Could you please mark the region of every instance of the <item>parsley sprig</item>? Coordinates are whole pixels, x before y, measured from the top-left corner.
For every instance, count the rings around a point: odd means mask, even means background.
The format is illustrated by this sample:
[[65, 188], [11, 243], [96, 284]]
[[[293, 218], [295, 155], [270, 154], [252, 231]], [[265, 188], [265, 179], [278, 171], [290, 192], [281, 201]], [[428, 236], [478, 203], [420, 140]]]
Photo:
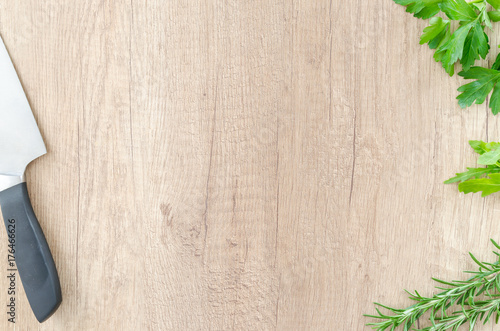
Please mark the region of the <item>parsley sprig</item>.
[[[455, 66], [458, 62], [462, 69], [459, 75], [466, 79], [475, 80], [462, 86], [457, 90], [462, 93], [457, 97], [459, 105], [463, 108], [470, 107], [473, 103], [482, 104], [492, 91], [491, 100], [489, 105], [494, 115], [500, 112], [500, 84], [497, 88], [497, 83], [500, 79], [500, 54], [491, 68], [473, 66], [477, 60], [486, 59], [490, 49], [489, 39], [485, 31], [486, 26], [492, 30], [492, 22], [500, 22], [500, 0], [473, 0], [469, 2], [462, 0], [393, 0], [398, 4], [406, 6], [406, 11], [412, 13], [415, 17], [423, 19], [430, 19], [429, 24], [424, 30], [420, 40], [420, 44], [428, 44], [429, 48], [435, 50], [434, 59], [442, 64], [443, 68], [450, 76], [454, 76]], [[458, 23], [452, 25], [453, 20]]]
[[[459, 182], [458, 189], [465, 194], [473, 192], [473, 193], [482, 192], [482, 197], [489, 195], [496, 192], [500, 191], [500, 142], [493, 142], [487, 143], [483, 141], [471, 140], [469, 143], [473, 150], [480, 155], [477, 161], [478, 165], [484, 165], [487, 167], [467, 168], [467, 172], [457, 173], [455, 177], [451, 178], [443, 183], [448, 184]], [[483, 178], [487, 175], [490, 178]]]
[[[481, 262], [473, 255], [469, 253], [474, 262], [478, 265], [478, 271], [465, 271], [474, 276], [464, 281], [445, 281], [435, 278], [431, 278], [440, 284], [436, 288], [443, 291], [430, 297], [423, 296], [418, 292], [413, 293], [407, 292], [416, 303], [406, 308], [400, 309], [390, 307], [379, 303], [375, 303], [377, 315], [364, 315], [378, 320], [379, 321], [366, 324], [379, 331], [389, 330], [393, 331], [400, 327], [404, 330], [431, 331], [458, 330], [460, 326], [469, 323], [469, 330], [473, 330], [479, 322], [487, 323], [493, 316], [497, 324], [500, 318], [500, 252], [493, 251], [498, 258], [494, 263]], [[417, 320], [430, 311], [429, 326], [413, 330]], [[490, 240], [499, 251], [500, 247], [495, 241]]]

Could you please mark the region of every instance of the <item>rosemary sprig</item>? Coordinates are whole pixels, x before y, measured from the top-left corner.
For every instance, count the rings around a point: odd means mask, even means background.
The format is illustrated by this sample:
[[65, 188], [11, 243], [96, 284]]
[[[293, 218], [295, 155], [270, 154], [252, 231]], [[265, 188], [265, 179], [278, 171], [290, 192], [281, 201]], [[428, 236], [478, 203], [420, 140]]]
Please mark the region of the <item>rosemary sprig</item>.
[[[457, 330], [463, 324], [469, 323], [469, 330], [472, 331], [477, 322], [487, 323], [494, 314], [496, 324], [500, 318], [500, 252], [493, 251], [499, 259], [493, 263], [481, 262], [473, 255], [469, 253], [474, 262], [478, 265], [478, 271], [465, 271], [474, 275], [466, 281], [453, 281], [449, 282], [434, 278], [432, 279], [440, 284], [436, 288], [443, 291], [430, 297], [421, 296], [416, 290], [414, 294], [406, 291], [416, 303], [404, 309], [397, 309], [375, 302], [377, 315], [364, 315], [379, 320], [379, 322], [367, 323], [374, 329], [380, 331], [389, 330], [393, 331], [400, 326], [406, 331], [410, 330], [429, 331]], [[429, 311], [430, 326], [420, 329], [412, 329], [418, 319]], [[500, 247], [495, 241], [490, 239], [494, 246], [500, 251]], [[388, 310], [383, 314], [382, 309]], [[450, 309], [454, 311], [449, 313]]]

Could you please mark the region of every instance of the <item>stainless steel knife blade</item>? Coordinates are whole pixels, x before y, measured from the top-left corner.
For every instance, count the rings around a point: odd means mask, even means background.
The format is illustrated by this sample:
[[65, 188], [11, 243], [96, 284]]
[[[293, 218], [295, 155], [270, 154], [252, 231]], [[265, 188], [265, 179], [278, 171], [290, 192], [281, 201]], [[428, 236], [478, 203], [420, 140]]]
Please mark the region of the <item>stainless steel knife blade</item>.
[[30, 162], [46, 153], [46, 148], [26, 96], [7, 50], [1, 37], [0, 38], [0, 175], [22, 176], [26, 167]]
[[46, 148], [17, 74], [3, 41], [0, 36], [0, 206], [17, 268], [26, 296], [34, 314], [39, 322], [43, 322], [55, 312], [61, 303], [62, 295], [60, 283], [56, 267], [49, 247], [40, 225], [32, 207], [24, 174], [25, 169], [31, 161], [46, 153]]

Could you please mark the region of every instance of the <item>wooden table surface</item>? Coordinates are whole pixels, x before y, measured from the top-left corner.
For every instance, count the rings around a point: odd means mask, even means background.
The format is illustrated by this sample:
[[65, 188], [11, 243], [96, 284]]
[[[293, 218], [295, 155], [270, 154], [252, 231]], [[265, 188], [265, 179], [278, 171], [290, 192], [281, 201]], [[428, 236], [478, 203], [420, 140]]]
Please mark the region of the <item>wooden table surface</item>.
[[[474, 268], [466, 252], [471, 251], [484, 260], [493, 259], [488, 238], [500, 239], [500, 199], [459, 194], [456, 187], [441, 182], [476, 161], [467, 143], [469, 139], [498, 140], [499, 126], [485, 104], [461, 111], [455, 99], [462, 78], [449, 78], [433, 59], [431, 50], [417, 43], [425, 22], [412, 17], [390, 0], [354, 1], [170, 1], [160, 0], [114, 1], [0, 0], [0, 32], [17, 69], [50, 152], [31, 164], [26, 175], [33, 203], [54, 256], [62, 284], [63, 304], [47, 322], [38, 325], [17, 279], [16, 324], [7, 322], [7, 236], [0, 233], [0, 303], [5, 311], [0, 314], [0, 330], [365, 330], [363, 313], [373, 313], [373, 300], [400, 307], [411, 304], [402, 289], [433, 293], [431, 277], [463, 279], [462, 270]], [[498, 52], [492, 45], [490, 63]], [[490, 324], [477, 330], [494, 330]]]

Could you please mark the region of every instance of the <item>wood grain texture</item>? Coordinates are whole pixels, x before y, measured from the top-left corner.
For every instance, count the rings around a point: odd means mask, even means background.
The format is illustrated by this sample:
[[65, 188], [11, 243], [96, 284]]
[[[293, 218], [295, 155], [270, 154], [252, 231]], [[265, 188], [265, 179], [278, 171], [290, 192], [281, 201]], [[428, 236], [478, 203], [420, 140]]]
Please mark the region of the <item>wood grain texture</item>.
[[[111, 1], [0, 1], [0, 32], [15, 64], [50, 152], [29, 166], [27, 177], [33, 203], [55, 258], [63, 289], [63, 304], [53, 317], [41, 325], [35, 321], [18, 280], [17, 323], [13, 325], [0, 313], [1, 330], [365, 330], [363, 313], [373, 313], [373, 300], [396, 306], [410, 305], [402, 288], [432, 294], [431, 276], [447, 279], [462, 278], [461, 270], [473, 267], [467, 256], [468, 251], [490, 260], [488, 238], [498, 238], [499, 198], [457, 194], [456, 187], [441, 184], [449, 175], [475, 163], [466, 141], [470, 139], [498, 139], [499, 126], [484, 104], [460, 111], [455, 99], [460, 77], [449, 78], [432, 58], [432, 51], [417, 44], [425, 22], [414, 18], [390, 0], [357, 1], [175, 1], [153, 0]], [[0, 241], [0, 305], [7, 302], [7, 239], [2, 231]], [[497, 55], [494, 46], [489, 62]], [[493, 330], [491, 324], [478, 330]]]

